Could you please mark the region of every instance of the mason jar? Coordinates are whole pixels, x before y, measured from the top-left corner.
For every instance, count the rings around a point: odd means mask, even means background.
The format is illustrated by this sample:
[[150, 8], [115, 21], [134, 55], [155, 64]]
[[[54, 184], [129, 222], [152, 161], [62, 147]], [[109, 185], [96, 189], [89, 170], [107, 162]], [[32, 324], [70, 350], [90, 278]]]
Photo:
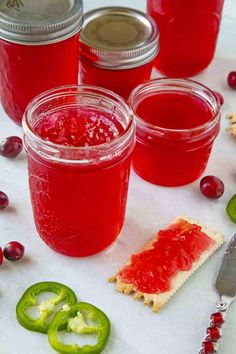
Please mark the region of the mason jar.
[[81, 62], [80, 69], [81, 75], [81, 83], [86, 84], [94, 84], [112, 90], [124, 98], [127, 99], [132, 90], [140, 84], [149, 80], [151, 75], [154, 60], [158, 53], [159, 47], [158, 41], [159, 33], [156, 25], [153, 19], [144, 13], [134, 9], [122, 7], [105, 7], [107, 8], [95, 9], [85, 14], [84, 24], [80, 38], [81, 54], [80, 58]]
[[83, 13], [82, 4], [82, 0], [47, 0], [37, 1], [33, 0], [21, 1], [16, 1], [2, 0], [0, 5], [0, 99], [3, 107], [8, 116], [17, 124], [21, 124], [23, 114], [26, 107], [30, 100], [37, 95], [46, 90], [57, 86], [78, 83], [79, 39], [79, 34], [82, 24]]
[[211, 151], [213, 143], [218, 134], [220, 127], [220, 104], [217, 97], [210, 89], [203, 85], [194, 81], [185, 79], [174, 79], [162, 78], [153, 80], [136, 88], [131, 94], [129, 102], [134, 112], [136, 119], [136, 145], [133, 156], [133, 168], [142, 178], [154, 184], [165, 186], [177, 186], [189, 183], [197, 179], [205, 170]]
[[71, 256], [87, 256], [101, 251], [113, 243], [119, 235], [124, 222], [130, 169], [131, 157], [135, 141], [135, 127], [132, 111], [122, 98], [110, 91], [98, 87], [82, 86], [66, 86], [46, 91], [31, 101], [27, 108], [23, 119], [24, 141], [28, 159], [29, 182], [34, 218], [37, 230], [42, 239], [52, 248], [58, 252]]
[[168, 76], [181, 78], [195, 75], [207, 67], [211, 62], [214, 56], [222, 15], [224, 0], [156, 0], [147, 0], [147, 9], [148, 13], [157, 22], [160, 32], [160, 52], [154, 64], [159, 71]]

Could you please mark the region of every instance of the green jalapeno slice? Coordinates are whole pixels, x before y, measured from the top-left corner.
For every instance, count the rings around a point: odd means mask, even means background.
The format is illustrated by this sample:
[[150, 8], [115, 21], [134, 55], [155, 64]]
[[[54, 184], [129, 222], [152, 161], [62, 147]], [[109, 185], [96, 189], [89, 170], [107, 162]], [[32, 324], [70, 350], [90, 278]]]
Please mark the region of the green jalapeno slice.
[[[81, 302], [71, 307], [68, 306], [67, 310], [59, 311], [50, 324], [48, 331], [48, 336], [49, 342], [53, 349], [63, 354], [98, 354], [105, 348], [110, 334], [110, 322], [107, 316], [101, 310], [90, 304], [83, 302]], [[83, 336], [86, 340], [91, 335], [96, 335], [96, 343], [93, 345], [89, 344], [81, 345], [76, 344], [78, 343], [68, 344], [63, 343], [60, 337], [61, 331], [65, 331], [69, 333], [73, 332]]]
[[[18, 322], [24, 327], [28, 330], [43, 333], [47, 333], [49, 325], [58, 310], [64, 306], [69, 306], [73, 305], [77, 303], [77, 299], [75, 294], [70, 288], [65, 285], [55, 282], [39, 282], [29, 287], [25, 292], [19, 301], [16, 307], [16, 314]], [[37, 297], [42, 294], [48, 292], [55, 294], [55, 296], [52, 296], [49, 300], [39, 303]], [[39, 315], [35, 318], [29, 314], [29, 308], [35, 308], [38, 312]]]

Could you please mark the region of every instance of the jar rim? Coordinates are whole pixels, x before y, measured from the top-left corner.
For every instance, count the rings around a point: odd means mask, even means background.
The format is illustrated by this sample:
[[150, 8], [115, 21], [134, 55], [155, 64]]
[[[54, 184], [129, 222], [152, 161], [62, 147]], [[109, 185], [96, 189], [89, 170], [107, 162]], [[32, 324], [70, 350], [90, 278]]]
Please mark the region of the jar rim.
[[[188, 79], [183, 79], [169, 78], [164, 77], [160, 78], [157, 78], [149, 81], [136, 87], [131, 93], [128, 99], [128, 102], [133, 110], [137, 124], [153, 132], [171, 133], [176, 134], [183, 133], [193, 133], [204, 130], [204, 131], [209, 129], [216, 124], [220, 119], [220, 107], [221, 107], [219, 99], [213, 92], [210, 88], [194, 80]], [[185, 92], [180, 88], [184, 86], [189, 89], [191, 89], [190, 93], [197, 89], [207, 93], [212, 102], [207, 102], [211, 107], [214, 110], [213, 113], [212, 119], [204, 123], [199, 125], [192, 128], [178, 129], [167, 128], [156, 125], [146, 121], [139, 116], [136, 111], [137, 106], [141, 101], [149, 96], [151, 90], [152, 94], [158, 91], [154, 90], [158, 88], [166, 90], [169, 88], [169, 91], [173, 89], [176, 91]], [[137, 103], [138, 96], [143, 94], [143, 98]], [[206, 96], [200, 95], [199, 96], [206, 100], [207, 100]]]
[[[81, 53], [81, 58], [99, 67], [114, 70], [119, 70], [132, 68], [146, 64], [155, 58], [159, 50], [159, 31], [155, 22], [150, 16], [143, 12], [132, 8], [126, 7], [112, 6], [91, 10], [84, 15], [84, 24], [80, 35]], [[120, 24], [121, 25], [117, 18], [123, 19], [127, 24], [127, 20], [132, 21], [131, 27], [135, 28], [137, 37], [132, 38], [132, 40], [123, 42], [124, 38], [120, 33], [120, 28], [116, 27]], [[118, 47], [117, 40], [111, 39], [109, 34], [109, 39], [101, 37], [103, 32], [103, 36], [107, 36], [104, 26], [113, 24], [114, 23], [119, 24], [113, 27], [113, 29], [122, 40]], [[91, 25], [96, 29], [97, 33], [94, 34], [94, 30], [90, 30], [93, 36], [97, 34], [100, 39], [98, 40], [92, 40], [91, 37], [86, 32]], [[137, 34], [140, 32], [140, 39]], [[96, 21], [98, 22], [96, 27]]]
[[55, 43], [68, 38], [79, 32], [82, 26], [83, 20], [83, 4], [82, 0], [64, 1], [61, 5], [57, 15], [54, 14], [55, 6], [48, 0], [48, 3], [44, 0], [44, 8], [40, 2], [38, 9], [42, 8], [42, 9], [39, 15], [36, 6], [38, 6], [37, 2], [31, 3], [29, 0], [26, 5], [21, 1], [18, 2], [18, 7], [16, 8], [14, 4], [2, 3], [0, 10], [0, 38], [7, 41], [14, 43], [28, 45], [37, 45]]
[[[94, 85], [66, 85], [58, 87], [46, 91], [37, 96], [29, 102], [24, 114], [22, 121], [22, 125], [25, 137], [29, 138], [31, 141], [44, 146], [47, 150], [49, 157], [56, 161], [71, 163], [89, 163], [90, 161], [88, 158], [84, 159], [64, 159], [57, 156], [53, 156], [58, 150], [66, 152], [80, 152], [83, 154], [94, 153], [107, 154], [108, 151], [112, 151], [120, 143], [125, 143], [128, 138], [135, 133], [135, 125], [133, 112], [123, 98], [111, 91]], [[118, 106], [124, 115], [128, 118], [127, 125], [122, 133], [120, 134], [114, 139], [108, 142], [102, 144], [87, 146], [67, 146], [58, 144], [42, 138], [34, 132], [33, 128], [30, 123], [29, 119], [34, 110], [42, 104], [48, 102], [46, 101], [58, 97], [64, 97], [67, 92], [67, 94], [86, 93], [88, 96], [93, 94], [97, 97], [100, 97]], [[103, 160], [107, 160], [105, 156]]]

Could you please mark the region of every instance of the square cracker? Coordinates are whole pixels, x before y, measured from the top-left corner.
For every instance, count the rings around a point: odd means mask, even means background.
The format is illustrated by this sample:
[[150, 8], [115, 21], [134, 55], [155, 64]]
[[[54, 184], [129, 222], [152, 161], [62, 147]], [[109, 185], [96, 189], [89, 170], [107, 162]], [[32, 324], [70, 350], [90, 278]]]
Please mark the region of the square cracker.
[[[204, 264], [209, 257], [220, 247], [223, 245], [224, 241], [222, 235], [219, 231], [215, 231], [208, 227], [205, 227], [195, 220], [189, 218], [185, 217], [179, 217], [172, 222], [169, 226], [179, 222], [180, 220], [184, 220], [192, 224], [195, 224], [201, 226], [202, 231], [209, 237], [215, 241], [214, 245], [202, 253], [198, 261], [193, 263], [192, 268], [188, 271], [179, 271], [177, 275], [172, 279], [171, 284], [171, 290], [167, 291], [160, 294], [154, 294], [144, 293], [137, 290], [134, 284], [127, 284], [121, 281], [119, 274], [119, 272], [115, 275], [110, 278], [109, 281], [112, 282], [116, 281], [116, 289], [121, 292], [127, 295], [134, 293], [134, 298], [137, 300], [144, 299], [144, 304], [147, 305], [153, 304], [153, 312], [157, 312], [161, 307], [163, 307], [176, 292], [185, 282], [200, 266]], [[150, 241], [141, 249], [139, 253], [152, 248], [153, 243], [157, 241], [157, 236]], [[126, 265], [130, 264], [130, 259], [126, 264]]]

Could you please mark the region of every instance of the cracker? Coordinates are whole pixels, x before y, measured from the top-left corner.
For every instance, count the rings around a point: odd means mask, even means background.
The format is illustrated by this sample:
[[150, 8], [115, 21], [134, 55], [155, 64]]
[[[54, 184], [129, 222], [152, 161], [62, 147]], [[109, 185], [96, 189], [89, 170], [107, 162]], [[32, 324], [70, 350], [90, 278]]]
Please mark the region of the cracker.
[[[186, 281], [201, 265], [205, 263], [208, 258], [224, 243], [223, 238], [220, 232], [205, 227], [195, 220], [189, 218], [185, 217], [180, 217], [175, 220], [169, 225], [167, 227], [174, 224], [181, 220], [189, 221], [187, 222], [201, 226], [202, 230], [208, 237], [212, 238], [216, 242], [211, 247], [211, 248], [203, 252], [197, 262], [194, 262], [191, 269], [188, 271], [181, 271], [172, 279], [171, 284], [171, 290], [164, 292], [160, 294], [150, 294], [141, 292], [137, 290], [134, 284], [127, 284], [121, 281], [119, 276], [119, 272], [115, 275], [110, 278], [109, 281], [112, 282], [116, 281], [116, 289], [121, 292], [127, 295], [134, 293], [134, 298], [137, 300], [143, 299], [146, 306], [153, 304], [152, 311], [156, 312], [165, 305], [176, 292]], [[155, 237], [144, 246], [140, 251], [140, 253], [147, 249], [151, 249], [154, 242], [157, 241], [157, 237]], [[127, 264], [130, 264], [130, 260]]]
[[229, 131], [233, 137], [236, 137], [236, 114], [234, 113], [232, 113], [225, 116], [229, 119], [230, 125], [227, 129], [226, 127], [226, 131]]

